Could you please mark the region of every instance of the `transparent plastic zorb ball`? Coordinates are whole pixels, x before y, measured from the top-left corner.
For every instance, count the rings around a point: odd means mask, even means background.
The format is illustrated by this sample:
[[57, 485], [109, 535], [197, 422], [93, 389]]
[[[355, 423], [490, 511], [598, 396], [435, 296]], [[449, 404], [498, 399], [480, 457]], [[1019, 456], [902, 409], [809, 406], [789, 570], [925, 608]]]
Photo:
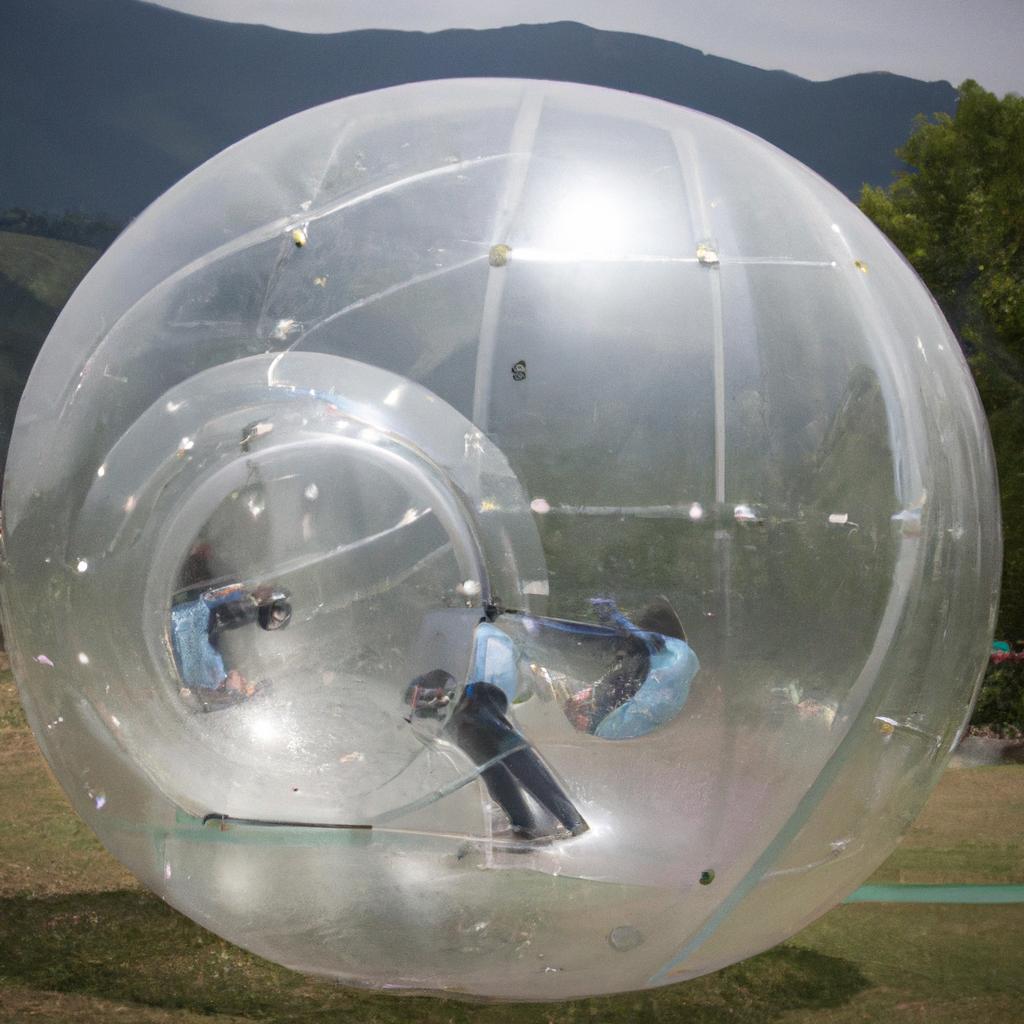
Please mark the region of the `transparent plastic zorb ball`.
[[652, 986], [692, 977], [774, 945], [842, 898], [883, 860], [936, 781], [968, 712], [990, 636], [1000, 557], [996, 495], [986, 426], [957, 345], [925, 289], [883, 237], [834, 189], [778, 150], [728, 124], [663, 103], [594, 88], [510, 80], [434, 82], [345, 99], [290, 118], [238, 144], [191, 174], [133, 223], [78, 289], [42, 351], [18, 414], [5, 484], [4, 620], [31, 725], [76, 808], [114, 854], [175, 907], [229, 939], [288, 966], [367, 986], [547, 999]]

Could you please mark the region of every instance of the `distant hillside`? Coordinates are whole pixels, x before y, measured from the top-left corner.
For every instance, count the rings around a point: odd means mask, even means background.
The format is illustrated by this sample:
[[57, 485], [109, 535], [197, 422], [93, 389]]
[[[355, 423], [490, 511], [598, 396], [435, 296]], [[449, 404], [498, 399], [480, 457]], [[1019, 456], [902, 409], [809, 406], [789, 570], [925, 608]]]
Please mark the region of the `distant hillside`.
[[0, 210], [0, 232], [39, 236], [73, 243], [102, 251], [110, 245], [125, 225], [108, 219], [97, 218], [74, 212], [65, 212], [57, 214], [40, 214], [16, 207]]
[[66, 242], [0, 231], [0, 375], [0, 478], [2, 473], [17, 405], [23, 387], [42, 342], [69, 296], [100, 255], [97, 250]]
[[892, 150], [907, 138], [915, 114], [954, 110], [955, 92], [948, 83], [926, 83], [889, 74], [858, 75], [818, 84], [781, 71], [764, 71], [659, 39], [600, 31], [569, 23], [433, 33], [377, 31], [313, 35], [201, 19], [133, 0], [3, 0], [0, 35], [0, 206], [46, 211], [73, 209], [130, 218], [192, 168], [233, 141], [296, 111], [342, 96], [410, 81], [466, 76], [516, 76], [585, 82], [646, 94], [712, 113], [759, 134], [805, 162], [853, 197], [863, 182], [886, 185], [898, 164]]

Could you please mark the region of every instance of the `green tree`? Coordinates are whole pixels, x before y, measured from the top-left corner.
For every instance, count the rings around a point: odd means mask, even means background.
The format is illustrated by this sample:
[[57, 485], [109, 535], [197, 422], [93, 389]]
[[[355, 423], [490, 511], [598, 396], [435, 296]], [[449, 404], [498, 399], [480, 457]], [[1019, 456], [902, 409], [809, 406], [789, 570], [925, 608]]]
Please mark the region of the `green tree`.
[[988, 415], [1000, 478], [1005, 552], [999, 635], [1024, 639], [1024, 98], [1011, 93], [1000, 99], [969, 79], [960, 86], [956, 115], [939, 114], [933, 119], [919, 117], [907, 142], [896, 154], [909, 166], [887, 189], [864, 186], [859, 206], [909, 258], [939, 302], [966, 353]]

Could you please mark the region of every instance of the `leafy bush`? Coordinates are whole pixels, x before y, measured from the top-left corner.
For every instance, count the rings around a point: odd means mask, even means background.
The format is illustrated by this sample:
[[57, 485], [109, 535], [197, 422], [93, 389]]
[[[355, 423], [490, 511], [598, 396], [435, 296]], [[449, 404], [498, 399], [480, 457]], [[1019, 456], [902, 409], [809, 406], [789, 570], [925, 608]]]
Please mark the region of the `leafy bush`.
[[1024, 661], [1015, 660], [990, 664], [983, 683], [971, 722], [972, 728], [1012, 738], [1024, 734]]

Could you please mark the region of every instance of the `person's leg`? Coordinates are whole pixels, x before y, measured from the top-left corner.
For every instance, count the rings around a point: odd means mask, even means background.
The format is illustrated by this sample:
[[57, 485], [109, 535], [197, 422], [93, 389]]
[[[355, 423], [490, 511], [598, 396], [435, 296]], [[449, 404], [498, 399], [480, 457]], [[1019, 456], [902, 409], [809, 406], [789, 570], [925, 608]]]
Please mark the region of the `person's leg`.
[[[545, 809], [575, 836], [588, 830], [588, 826], [543, 761], [505, 715], [507, 697], [499, 687], [481, 681], [467, 687], [454, 710], [448, 724], [458, 744], [479, 766], [499, 758], [492, 766], [481, 773], [495, 800], [506, 810], [515, 827], [517, 820], [529, 820], [531, 828], [537, 825], [522, 792], [522, 786]], [[494, 768], [502, 769], [493, 775], [493, 786], [488, 774]]]
[[504, 759], [504, 763], [515, 778], [530, 794], [533, 798], [564, 826], [574, 836], [582, 834], [590, 828], [548, 768], [532, 748], [525, 748], [510, 753]]
[[503, 763], [497, 762], [481, 772], [481, 776], [492, 798], [504, 810], [510, 821], [513, 831], [525, 837], [531, 838], [538, 834], [537, 821], [513, 775]]

